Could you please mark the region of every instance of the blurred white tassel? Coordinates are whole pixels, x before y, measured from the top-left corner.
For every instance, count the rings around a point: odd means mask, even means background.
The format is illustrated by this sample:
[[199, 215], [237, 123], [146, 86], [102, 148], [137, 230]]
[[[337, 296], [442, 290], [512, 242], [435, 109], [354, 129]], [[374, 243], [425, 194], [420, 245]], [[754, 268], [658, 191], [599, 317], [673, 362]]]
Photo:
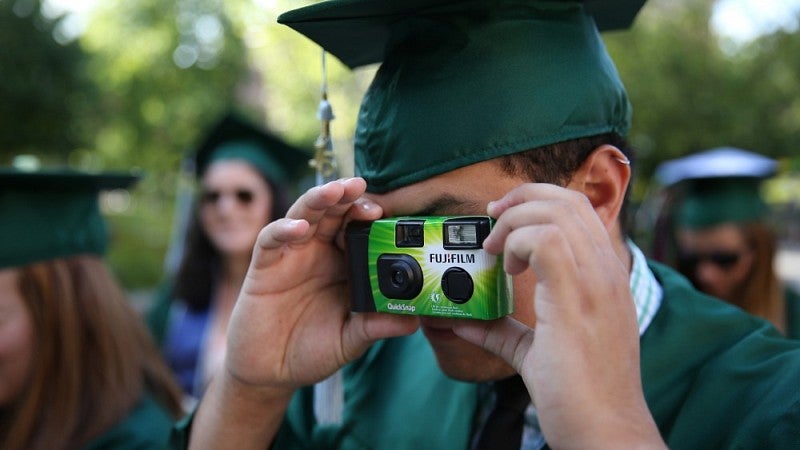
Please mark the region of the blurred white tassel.
[[316, 184], [320, 185], [338, 178], [338, 173], [337, 166], [332, 146], [332, 141], [330, 135], [330, 123], [335, 117], [333, 113], [332, 108], [327, 98], [327, 90], [325, 52], [326, 51], [322, 50], [322, 73], [323, 71], [322, 97], [317, 112], [317, 117], [321, 122], [321, 133], [314, 144], [315, 148], [315, 157], [309, 162], [310, 166], [316, 170]]
[[[333, 152], [330, 134], [330, 123], [335, 117], [330, 104], [327, 99], [327, 89], [325, 55], [326, 50], [322, 49], [322, 96], [317, 113], [317, 117], [321, 122], [322, 126], [321, 133], [315, 143], [315, 156], [309, 163], [316, 171], [316, 184], [320, 185], [338, 178], [336, 159]], [[342, 420], [344, 403], [343, 380], [342, 372], [340, 369], [328, 378], [314, 385], [314, 413], [318, 424], [323, 425], [340, 424]]]

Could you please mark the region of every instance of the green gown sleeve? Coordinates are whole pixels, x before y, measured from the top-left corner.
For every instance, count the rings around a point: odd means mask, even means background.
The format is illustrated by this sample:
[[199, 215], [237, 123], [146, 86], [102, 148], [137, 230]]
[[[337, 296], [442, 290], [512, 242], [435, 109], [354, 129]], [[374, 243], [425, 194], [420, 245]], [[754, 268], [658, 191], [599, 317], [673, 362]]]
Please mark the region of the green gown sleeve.
[[646, 400], [664, 438], [670, 448], [739, 449], [777, 449], [800, 448], [800, 342], [785, 339], [772, 325], [723, 302], [701, 294], [692, 288], [687, 280], [669, 269], [657, 264], [650, 265], [665, 290], [663, 302], [654, 320], [642, 338], [641, 349], [642, 375]]
[[130, 414], [110, 429], [87, 445], [83, 450], [141, 450], [166, 449], [174, 421], [168, 412], [163, 408], [149, 395], [145, 395]]

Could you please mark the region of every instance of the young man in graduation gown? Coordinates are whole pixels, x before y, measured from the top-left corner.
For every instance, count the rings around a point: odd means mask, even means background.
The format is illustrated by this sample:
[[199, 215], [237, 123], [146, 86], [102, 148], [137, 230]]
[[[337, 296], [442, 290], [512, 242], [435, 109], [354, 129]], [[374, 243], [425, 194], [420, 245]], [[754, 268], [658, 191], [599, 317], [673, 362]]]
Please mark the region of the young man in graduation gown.
[[[800, 439], [800, 349], [764, 322], [695, 291], [683, 277], [660, 265], [650, 263], [624, 234], [621, 218], [630, 176], [629, 151], [623, 139], [632, 114], [624, 89], [599, 37], [598, 28], [626, 26], [639, 6], [620, 2], [532, 1], [396, 1], [354, 0], [324, 2], [285, 14], [279, 20], [307, 35], [350, 66], [383, 62], [362, 103], [355, 138], [356, 178], [341, 180], [307, 191], [286, 216], [263, 229], [231, 323], [225, 373], [215, 379], [192, 419], [180, 425], [176, 443], [201, 448], [494, 448], [501, 444], [483, 444], [484, 435], [497, 430], [491, 410], [504, 397], [498, 388], [521, 378], [532, 400], [519, 409], [521, 430], [503, 432], [517, 448], [788, 448]], [[348, 221], [407, 215], [487, 215], [498, 219], [483, 248], [494, 255], [503, 252], [505, 271], [513, 276], [514, 314], [497, 320], [470, 320], [374, 313], [351, 313], [342, 229]], [[338, 420], [324, 423], [316, 418], [309, 386], [342, 369], [345, 401]]]

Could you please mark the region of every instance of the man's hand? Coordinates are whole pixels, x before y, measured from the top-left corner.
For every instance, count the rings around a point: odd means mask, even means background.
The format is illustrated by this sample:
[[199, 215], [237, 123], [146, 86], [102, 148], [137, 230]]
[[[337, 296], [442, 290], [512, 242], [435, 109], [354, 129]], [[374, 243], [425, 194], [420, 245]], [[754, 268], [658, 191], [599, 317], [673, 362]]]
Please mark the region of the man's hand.
[[310, 190], [293, 205], [286, 217], [269, 224], [259, 235], [252, 261], [229, 326], [227, 371], [245, 383], [293, 389], [322, 380], [353, 359], [359, 356], [377, 339], [412, 333], [416, 326], [415, 318], [377, 314], [351, 314], [349, 307], [349, 290], [343, 249], [337, 244], [346, 216], [366, 220], [378, 219], [381, 213], [378, 206], [360, 197], [366, 186], [360, 177], [332, 182]]
[[373, 220], [382, 216], [381, 207], [362, 197], [366, 185], [363, 179], [351, 178], [313, 188], [300, 197], [284, 218], [272, 222], [261, 231], [255, 246], [252, 260], [229, 324], [225, 370], [216, 376], [202, 402], [193, 427], [191, 444], [212, 447], [216, 445], [232, 448], [264, 447], [273, 439], [294, 389], [322, 380], [361, 354], [378, 338], [411, 334], [418, 326], [416, 317], [371, 313], [355, 314], [350, 312], [346, 265], [342, 247], [342, 230], [346, 219]]
[[505, 270], [514, 276], [530, 268], [535, 273], [537, 281], [533, 300], [516, 298], [516, 302], [533, 301], [536, 314], [535, 331], [509, 317], [489, 322], [465, 321], [454, 329], [457, 334], [503, 357], [523, 376], [540, 416], [539, 420], [548, 443], [554, 448], [595, 448], [602, 445], [630, 448], [630, 444], [663, 445], [643, 397], [639, 363], [639, 339], [635, 308], [629, 288], [629, 273], [615, 249], [607, 229], [583, 194], [548, 184], [525, 184], [513, 190], [501, 199], [489, 205], [488, 213], [497, 219], [496, 225], [484, 244], [486, 250], [495, 254], [504, 252]]

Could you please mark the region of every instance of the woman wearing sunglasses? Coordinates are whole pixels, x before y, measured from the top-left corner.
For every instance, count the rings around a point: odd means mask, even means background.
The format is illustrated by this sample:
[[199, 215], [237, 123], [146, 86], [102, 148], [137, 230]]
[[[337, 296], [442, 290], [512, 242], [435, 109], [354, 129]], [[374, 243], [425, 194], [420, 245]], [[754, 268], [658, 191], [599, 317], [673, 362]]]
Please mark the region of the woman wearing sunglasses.
[[665, 163], [658, 169], [657, 176], [671, 186], [675, 201], [674, 212], [671, 216], [676, 251], [675, 265], [702, 291], [731, 303], [755, 315], [768, 320], [789, 337], [800, 338], [800, 296], [782, 283], [775, 271], [776, 237], [768, 222], [769, 209], [760, 194], [761, 180], [775, 174], [777, 166], [775, 161], [756, 154], [733, 148], [719, 148]]
[[186, 233], [182, 259], [174, 278], [161, 289], [150, 317], [151, 328], [162, 346], [165, 357], [176, 374], [189, 402], [199, 398], [211, 377], [222, 364], [225, 354], [227, 324], [250, 260], [253, 246], [260, 231], [268, 222], [285, 215], [290, 200], [287, 189], [300, 167], [307, 166], [308, 157], [301, 151], [260, 130], [234, 115], [229, 115], [213, 128], [193, 156], [198, 189], [192, 216]]

